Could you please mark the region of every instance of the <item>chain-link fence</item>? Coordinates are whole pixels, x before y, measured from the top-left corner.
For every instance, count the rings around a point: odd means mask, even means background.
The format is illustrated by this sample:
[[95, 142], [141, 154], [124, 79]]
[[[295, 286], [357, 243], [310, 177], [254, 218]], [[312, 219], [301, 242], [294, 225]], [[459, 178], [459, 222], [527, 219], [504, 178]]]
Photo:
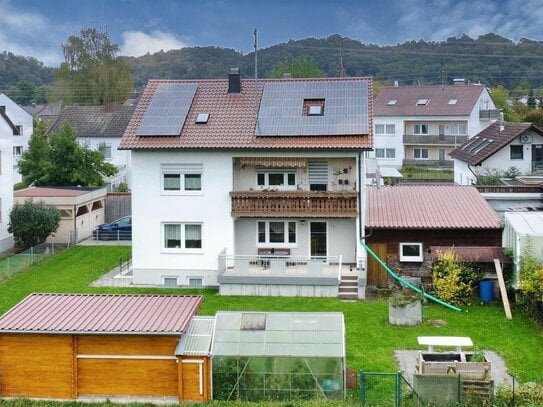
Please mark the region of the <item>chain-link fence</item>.
[[15, 273], [26, 270], [28, 268], [32, 265], [53, 254], [65, 250], [68, 246], [67, 244], [49, 243], [43, 243], [22, 252], [4, 259], [0, 260], [0, 282], [9, 278]]

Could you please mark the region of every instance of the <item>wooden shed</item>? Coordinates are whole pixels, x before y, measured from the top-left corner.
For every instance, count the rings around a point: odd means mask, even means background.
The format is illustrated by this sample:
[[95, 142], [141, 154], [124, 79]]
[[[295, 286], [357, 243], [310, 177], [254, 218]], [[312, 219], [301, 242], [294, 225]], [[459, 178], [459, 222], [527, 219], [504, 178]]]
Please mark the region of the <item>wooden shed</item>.
[[193, 355], [180, 344], [188, 342], [188, 330], [202, 300], [201, 296], [154, 295], [109, 295], [31, 294], [0, 318], [0, 397], [20, 397], [66, 399], [107, 398], [126, 397], [144, 399], [158, 398], [172, 402], [193, 401], [204, 401], [210, 398], [210, 365], [209, 360], [210, 334], [206, 352], [204, 340], [199, 343], [199, 354]]

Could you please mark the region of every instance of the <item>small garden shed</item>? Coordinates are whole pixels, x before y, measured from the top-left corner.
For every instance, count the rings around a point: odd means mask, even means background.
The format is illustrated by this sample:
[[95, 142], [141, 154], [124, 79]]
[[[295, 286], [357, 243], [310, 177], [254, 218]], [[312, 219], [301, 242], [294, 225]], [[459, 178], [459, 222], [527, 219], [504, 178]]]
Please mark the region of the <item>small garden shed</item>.
[[[0, 318], [0, 397], [17, 397], [71, 399], [130, 397], [167, 400], [173, 403], [189, 400], [204, 401], [210, 396], [209, 352], [210, 335], [196, 347], [187, 345], [189, 325], [197, 330], [198, 326], [191, 324], [202, 300], [201, 296], [154, 295], [105, 295], [31, 294]], [[191, 355], [191, 349], [198, 350]]]
[[317, 398], [342, 399], [345, 393], [345, 335], [343, 313], [268, 312], [217, 312], [212, 351], [213, 363], [213, 398], [219, 400], [246, 400], [251, 401], [305, 399]]

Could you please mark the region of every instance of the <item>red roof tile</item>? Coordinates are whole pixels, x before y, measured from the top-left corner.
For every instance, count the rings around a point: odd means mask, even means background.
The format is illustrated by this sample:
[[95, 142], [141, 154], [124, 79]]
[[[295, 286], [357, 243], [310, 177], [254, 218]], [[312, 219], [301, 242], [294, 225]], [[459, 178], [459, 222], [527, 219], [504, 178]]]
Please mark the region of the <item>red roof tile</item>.
[[[337, 81], [341, 80], [358, 81], [367, 81], [369, 92], [368, 98], [369, 130], [369, 134], [354, 135], [321, 136], [259, 137], [255, 136], [257, 116], [265, 82], [282, 81], [276, 80], [242, 80], [241, 93], [228, 93], [228, 80], [189, 80], [185, 81], [153, 80], [149, 82], [142, 95], [121, 142], [119, 149], [256, 149], [372, 149], [372, 105], [371, 78], [314, 78], [310, 81]], [[154, 95], [160, 83], [197, 83], [198, 87], [180, 136], [137, 136], [137, 132]], [[208, 124], [195, 124], [198, 113], [210, 113]], [[294, 84], [305, 79], [287, 79]]]
[[368, 212], [366, 224], [367, 228], [427, 229], [502, 229], [501, 221], [497, 214], [481, 195], [475, 187], [471, 186], [443, 185], [407, 185], [401, 186], [367, 187], [367, 202]]
[[[486, 88], [481, 85], [450, 85], [446, 86], [411, 86], [389, 87], [382, 88], [375, 99], [374, 106], [374, 116], [462, 116], [469, 115], [473, 110], [479, 97]], [[418, 99], [428, 99], [427, 105], [417, 105]], [[389, 100], [396, 100], [396, 104], [392, 105], [388, 105]], [[456, 104], [449, 104], [450, 99], [456, 99]]]
[[3, 315], [0, 319], [0, 332], [41, 333], [96, 333], [119, 334], [178, 334], [184, 332], [198, 309], [202, 300], [202, 296], [148, 295], [93, 295], [71, 294], [31, 294]]

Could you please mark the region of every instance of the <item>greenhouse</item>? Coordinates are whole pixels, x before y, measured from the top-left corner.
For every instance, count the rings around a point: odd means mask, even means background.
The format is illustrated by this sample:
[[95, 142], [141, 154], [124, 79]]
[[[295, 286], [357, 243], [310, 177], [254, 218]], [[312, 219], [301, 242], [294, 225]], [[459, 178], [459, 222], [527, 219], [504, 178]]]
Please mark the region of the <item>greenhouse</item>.
[[267, 312], [217, 312], [212, 352], [213, 399], [218, 400], [244, 400], [248, 401], [308, 399], [314, 398], [341, 399], [345, 396], [345, 335], [343, 313]]

